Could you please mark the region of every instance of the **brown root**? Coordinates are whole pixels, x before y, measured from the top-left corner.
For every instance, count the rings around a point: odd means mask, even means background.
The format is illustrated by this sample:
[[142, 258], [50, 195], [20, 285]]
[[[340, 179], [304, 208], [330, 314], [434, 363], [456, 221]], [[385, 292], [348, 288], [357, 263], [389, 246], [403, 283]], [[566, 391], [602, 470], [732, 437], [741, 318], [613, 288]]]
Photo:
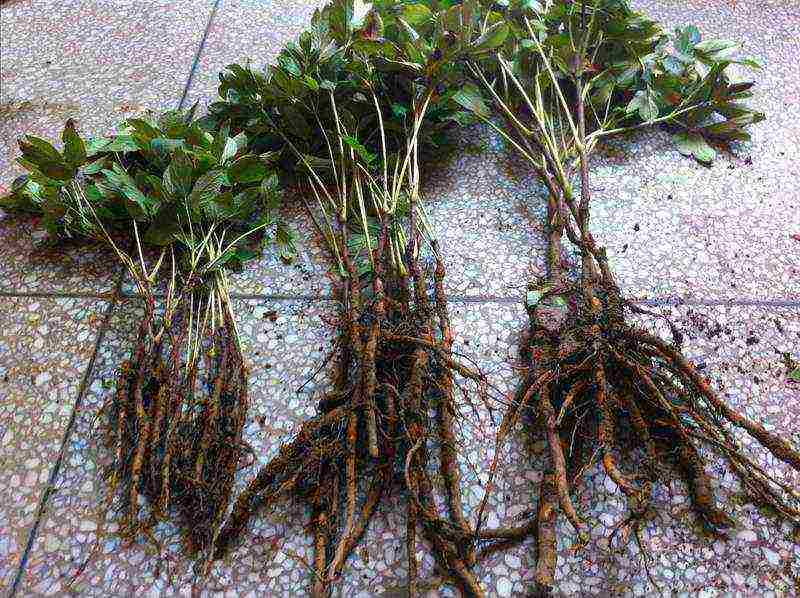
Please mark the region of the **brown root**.
[[[409, 568], [408, 595], [417, 595], [419, 571], [416, 559], [420, 534], [432, 548], [441, 572], [467, 595], [484, 595], [472, 572], [474, 533], [462, 512], [454, 430], [453, 375], [462, 371], [479, 380], [480, 375], [456, 363], [451, 354], [452, 338], [443, 291], [443, 266], [437, 266], [435, 300], [428, 299], [428, 276], [414, 252], [406, 253], [410, 277], [388, 273], [389, 254], [385, 226], [373, 258], [372, 284], [364, 287], [349, 256], [342, 258], [347, 275], [337, 289], [341, 307], [336, 347], [338, 356], [332, 391], [319, 402], [320, 415], [302, 425], [295, 439], [279, 449], [278, 456], [260, 470], [240, 496], [217, 539], [214, 556], [223, 557], [238, 539], [257, 510], [271, 503], [283, 492], [310, 505], [315, 549], [313, 595], [325, 597], [345, 569], [348, 558], [357, 547], [383, 497], [400, 484], [408, 515], [406, 534]], [[438, 472], [442, 482], [440, 489], [428, 474], [428, 454], [433, 446], [439, 447]], [[438, 492], [446, 498], [447, 513], [438, 513], [434, 496]], [[334, 483], [325, 483], [311, 472], [334, 471]], [[336, 505], [342, 505], [338, 519]], [[433, 331], [440, 330], [441, 340]]]
[[[185, 312], [193, 287], [187, 284], [186, 290], [175, 299], [160, 322], [156, 316], [154, 296], [145, 297], [145, 311], [130, 358], [120, 366], [115, 394], [111, 400], [109, 433], [113, 446], [114, 459], [110, 466], [109, 500], [120, 491], [125, 534], [132, 539], [141, 534], [149, 537], [151, 526], [175, 513], [183, 519], [187, 549], [192, 554], [207, 550], [213, 543], [231, 499], [234, 477], [246, 450], [242, 437], [247, 411], [247, 374], [230, 313], [211, 336], [207, 392], [197, 392], [198, 365], [183, 363], [181, 356], [190, 326]], [[206, 302], [204, 291], [198, 291], [193, 299], [198, 310]], [[141, 517], [142, 510], [150, 516]]]
[[[743, 451], [732, 434], [734, 427], [744, 430], [776, 458], [797, 469], [798, 451], [785, 441], [730, 408], [674, 346], [625, 322], [622, 300], [615, 285], [602, 274], [589, 285], [583, 280], [570, 290], [558, 289], [564, 305], [573, 306], [557, 331], [541, 326], [533, 310], [530, 354], [535, 356], [522, 396], [534, 390], [538, 395], [539, 413], [528, 421], [542, 427], [549, 447], [552, 471], [545, 476], [540, 495], [538, 536], [539, 556], [535, 592], [545, 593], [552, 582], [555, 554], [552, 550], [550, 508], [556, 496], [559, 509], [580, 531], [582, 524], [571, 500], [567, 472], [585, 468], [574, 452], [567, 458], [563, 449], [576, 436], [583, 439], [589, 451], [599, 450], [603, 469], [627, 498], [632, 515], [623, 523], [633, 524], [635, 533], [651, 508], [650, 497], [654, 482], [665, 482], [677, 474], [686, 482], [694, 511], [713, 532], [732, 526], [732, 518], [718, 506], [713, 481], [700, 447], [705, 447], [721, 457], [742, 482], [743, 489], [756, 503], [770, 507], [783, 517], [800, 522], [800, 495], [754, 463]], [[623, 472], [615, 456], [631, 446], [621, 441], [620, 430], [629, 430], [634, 446], [644, 448], [644, 461], [630, 473]], [[576, 403], [582, 406], [581, 418], [569, 416]], [[549, 374], [553, 381], [543, 385], [533, 381]], [[571, 349], [563, 350], [567, 338]]]

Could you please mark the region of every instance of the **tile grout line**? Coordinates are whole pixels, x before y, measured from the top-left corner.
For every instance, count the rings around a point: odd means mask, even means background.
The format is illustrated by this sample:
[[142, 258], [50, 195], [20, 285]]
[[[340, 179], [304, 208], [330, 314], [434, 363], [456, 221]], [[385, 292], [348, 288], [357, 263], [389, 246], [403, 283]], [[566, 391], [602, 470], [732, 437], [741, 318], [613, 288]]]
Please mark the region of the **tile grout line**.
[[[800, 299], [701, 299], [673, 297], [649, 299], [631, 299], [633, 304], [657, 307], [703, 306], [710, 307], [800, 307]], [[138, 293], [120, 289], [117, 296], [113, 290], [106, 293], [42, 291], [23, 291], [17, 292], [0, 290], [0, 297], [17, 298], [45, 298], [110, 300], [115, 297], [127, 299], [140, 297]], [[230, 294], [232, 299], [241, 300], [285, 301], [332, 301], [335, 297], [325, 294], [275, 293], [238, 293], [234, 292]], [[476, 296], [446, 295], [448, 301], [459, 303], [484, 304], [525, 304], [525, 300], [518, 297], [510, 297], [483, 295]], [[163, 293], [156, 293], [156, 297], [164, 297]]]
[[[36, 517], [29, 533], [27, 542], [19, 562], [16, 573], [8, 597], [13, 598], [16, 594], [23, 578], [30, 552], [39, 530], [39, 526], [47, 508], [47, 504], [54, 491], [54, 487], [83, 398], [88, 388], [99, 351], [118, 301], [128, 294], [121, 291], [125, 276], [124, 271], [119, 275], [112, 295], [107, 294], [42, 292], [28, 292], [16, 293], [0, 291], [0, 297], [62, 298], [104, 299], [109, 301], [102, 323], [97, 335], [93, 351], [84, 373], [68, 423], [63, 436], [58, 456], [51, 470], [37, 509]], [[211, 12], [193, 61], [178, 107], [182, 109], [185, 103], [190, 89], [212, 24], [221, 0], [214, 0]]]
[[111, 298], [105, 297], [109, 302], [104, 315], [103, 320], [97, 335], [92, 354], [84, 372], [67, 426], [64, 432], [58, 455], [51, 471], [39, 502], [35, 520], [29, 533], [28, 540], [19, 562], [16, 574], [7, 598], [14, 598], [22, 580], [29, 555], [38, 532], [40, 523], [45, 513], [49, 499], [54, 492], [55, 485], [75, 422], [84, 397], [88, 389], [99, 351], [112, 317], [121, 295], [121, 289], [124, 278], [124, 271], [119, 276], [115, 285], [115, 290]]
[[195, 76], [196, 71], [208, 37], [208, 35], [214, 20], [220, 4], [222, 0], [214, 0], [211, 12], [202, 37], [193, 61], [186, 84], [184, 88], [182, 96], [178, 105], [178, 110], [182, 110], [186, 101]]
[[7, 298], [43, 298], [66, 299], [91, 299], [110, 300], [114, 298], [114, 291], [113, 289], [105, 293], [76, 292], [41, 291], [21, 291], [17, 292], [0, 290], [0, 297]]

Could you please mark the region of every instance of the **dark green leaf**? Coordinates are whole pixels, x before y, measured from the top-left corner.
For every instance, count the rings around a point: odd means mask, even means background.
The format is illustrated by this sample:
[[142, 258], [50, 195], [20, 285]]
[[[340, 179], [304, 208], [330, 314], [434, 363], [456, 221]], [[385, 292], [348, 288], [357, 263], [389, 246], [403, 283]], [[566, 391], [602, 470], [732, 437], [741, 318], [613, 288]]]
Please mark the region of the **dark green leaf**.
[[47, 177], [56, 180], [69, 180], [75, 171], [64, 160], [62, 156], [50, 143], [43, 139], [30, 135], [26, 135], [24, 139], [20, 139], [18, 143], [23, 155], [24, 162], [19, 162], [26, 167], [26, 163], [32, 165]]
[[468, 83], [455, 93], [452, 98], [457, 104], [481, 117], [488, 118], [491, 113], [482, 96], [479, 90], [475, 85]]
[[412, 26], [424, 23], [432, 18], [432, 13], [429, 7], [422, 3], [409, 3], [402, 6], [401, 16], [404, 21]]
[[127, 120], [125, 124], [133, 129], [138, 136], [144, 141], [148, 143], [152, 140], [159, 137], [163, 137], [161, 131], [145, 120], [135, 118]]
[[105, 169], [102, 172], [105, 178], [106, 183], [110, 188], [128, 201], [126, 205], [129, 215], [134, 218], [138, 219], [150, 217], [154, 212], [157, 207], [157, 202], [147, 196], [139, 189], [135, 180], [118, 164], [114, 164], [112, 170]]
[[66, 124], [62, 136], [62, 140], [64, 144], [64, 157], [66, 161], [71, 167], [75, 168], [81, 165], [86, 161], [87, 157], [86, 145], [77, 133], [73, 119], [69, 119]]
[[158, 246], [166, 246], [172, 243], [181, 230], [177, 216], [174, 210], [161, 210], [149, 226], [144, 235], [143, 240], [148, 244]]
[[192, 189], [194, 177], [194, 165], [190, 156], [182, 149], [178, 148], [173, 154], [172, 159], [163, 176], [163, 185], [167, 193], [176, 197], [187, 197]]
[[404, 118], [408, 112], [408, 108], [402, 105], [394, 102], [391, 106], [392, 111], [395, 116], [399, 118]]
[[167, 137], [176, 138], [182, 138], [187, 130], [187, 124], [183, 112], [179, 110], [171, 110], [163, 113], [158, 116], [158, 127]]
[[181, 139], [172, 139], [161, 137], [150, 140], [149, 145], [150, 149], [161, 156], [166, 158], [173, 152], [179, 148], [186, 149], [185, 141]]
[[253, 155], [244, 155], [233, 162], [228, 168], [228, 177], [232, 185], [237, 183], [244, 184], [261, 181], [269, 171], [267, 165], [262, 161], [260, 157]]
[[188, 198], [190, 204], [193, 208], [200, 207], [211, 201], [219, 194], [226, 179], [225, 171], [215, 169], [210, 171], [199, 178], [195, 184]]
[[472, 49], [473, 53], [477, 54], [490, 52], [501, 46], [505, 41], [509, 33], [509, 29], [508, 24], [504, 21], [499, 21], [486, 29], [474, 43]]
[[658, 117], [659, 110], [655, 98], [654, 93], [649, 87], [645, 89], [638, 91], [634, 97], [629, 103], [625, 109], [628, 114], [638, 112], [639, 116], [644, 122], [648, 122]]

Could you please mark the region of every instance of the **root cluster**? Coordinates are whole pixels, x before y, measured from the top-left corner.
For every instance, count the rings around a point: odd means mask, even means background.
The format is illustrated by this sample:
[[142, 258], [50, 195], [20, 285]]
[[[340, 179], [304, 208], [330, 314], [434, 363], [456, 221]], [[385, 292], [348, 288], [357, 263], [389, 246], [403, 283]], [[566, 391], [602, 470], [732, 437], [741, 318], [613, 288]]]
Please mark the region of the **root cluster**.
[[[800, 492], [777, 479], [747, 455], [732, 431], [740, 427], [776, 458], [800, 471], [800, 454], [790, 444], [729, 407], [691, 363], [681, 354], [679, 333], [670, 343], [626, 321], [626, 311], [648, 313], [624, 301], [611, 276], [603, 251], [594, 249], [592, 237], [584, 236], [587, 256], [599, 268], [590, 268], [577, 285], [552, 285], [531, 312], [530, 367], [520, 400], [510, 417], [529, 411], [531, 430], [544, 430], [551, 463], [541, 487], [537, 531], [538, 557], [536, 580], [539, 592], [546, 592], [552, 584], [556, 561], [555, 512], [563, 513], [584, 541], [588, 538], [587, 526], [573, 503], [571, 493], [597, 458], [605, 471], [628, 500], [630, 515], [626, 523], [638, 534], [639, 527], [652, 513], [651, 496], [654, 484], [680, 476], [689, 488], [692, 506], [705, 525], [716, 533], [734, 523], [717, 499], [704, 450], [720, 455], [738, 477], [750, 499], [789, 520], [800, 521]], [[632, 438], [644, 457], [634, 471], [625, 471], [617, 456], [627, 445], [624, 438]]]
[[[474, 374], [455, 363], [451, 356], [452, 334], [443, 289], [444, 265], [438, 256], [431, 301], [428, 277], [409, 250], [406, 256], [410, 275], [387, 275], [382, 265], [388, 262], [386, 224], [373, 255], [375, 266], [370, 288], [363, 289], [348, 255], [343, 256], [348, 274], [338, 292], [342, 304], [336, 350], [338, 358], [333, 389], [319, 401], [319, 414], [302, 425], [294, 440], [281, 446], [276, 457], [263, 467], [240, 497], [219, 537], [216, 556], [221, 557], [234, 545], [257, 508], [268, 506], [283, 494], [291, 493], [310, 506], [315, 551], [313, 595], [326, 596], [365, 531], [383, 496], [399, 487], [404, 491], [408, 520], [406, 538], [409, 566], [408, 595], [417, 596], [418, 565], [416, 555], [418, 529], [430, 544], [440, 567], [467, 595], [484, 595], [469, 567], [475, 562], [471, 529], [462, 512], [454, 433], [453, 377], [456, 372], [475, 378]], [[429, 465], [431, 449], [439, 447], [438, 469], [448, 507], [447, 517], [438, 513], [434, 496], [437, 491]]]
[[[248, 404], [246, 369], [230, 314], [225, 310], [222, 324], [198, 341], [205, 356], [205, 367], [196, 359], [185, 360], [182, 353], [194, 328], [188, 313], [189, 298], [198, 314], [203, 312], [207, 296], [202, 289], [192, 290], [190, 285], [170, 307], [159, 325], [153, 295], [146, 298], [145, 311], [130, 358], [121, 365], [117, 380], [117, 389], [109, 407], [109, 438], [114, 454], [110, 472], [110, 497], [119, 492], [122, 496], [125, 534], [132, 538], [142, 533], [148, 534], [153, 525], [175, 511], [183, 521], [188, 551], [193, 554], [206, 550], [212, 545], [231, 499], [234, 477], [245, 451], [242, 436]], [[200, 368], [207, 372], [207, 381], [198, 380]]]

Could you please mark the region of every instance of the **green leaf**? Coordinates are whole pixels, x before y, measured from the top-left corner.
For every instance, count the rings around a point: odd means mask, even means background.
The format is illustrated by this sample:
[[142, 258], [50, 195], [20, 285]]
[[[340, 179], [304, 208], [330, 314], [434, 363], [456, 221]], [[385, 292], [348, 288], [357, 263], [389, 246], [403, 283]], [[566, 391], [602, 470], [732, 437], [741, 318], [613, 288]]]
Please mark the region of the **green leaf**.
[[505, 41], [510, 31], [508, 25], [505, 21], [499, 21], [485, 30], [474, 43], [472, 49], [473, 53], [477, 54], [489, 52], [501, 46]]
[[621, 63], [615, 66], [615, 72], [619, 72], [616, 76], [616, 82], [623, 87], [630, 87], [635, 82], [637, 77], [641, 71], [641, 65], [637, 62], [635, 63]]
[[468, 83], [455, 93], [452, 98], [457, 104], [481, 117], [488, 118], [491, 114], [490, 110], [486, 104], [479, 90], [474, 84]]
[[299, 109], [295, 106], [283, 106], [283, 115], [287, 126], [293, 134], [304, 139], [309, 139], [314, 135], [314, 131]]
[[288, 228], [285, 224], [279, 222], [276, 228], [275, 242], [279, 250], [279, 256], [282, 261], [287, 262], [291, 262], [297, 252], [295, 241], [295, 236], [292, 230]]
[[86, 146], [84, 142], [78, 134], [73, 120], [69, 119], [66, 124], [62, 136], [62, 140], [64, 144], [64, 158], [69, 165], [76, 168], [86, 162], [87, 156]]
[[788, 378], [793, 381], [798, 382], [800, 382], [800, 367], [798, 367], [790, 373], [788, 374]]
[[148, 143], [158, 137], [164, 137], [160, 130], [150, 124], [150, 123], [143, 119], [134, 118], [126, 121], [125, 124], [133, 129], [139, 138]]
[[690, 25], [683, 28], [677, 28], [676, 33], [675, 48], [683, 54], [691, 55], [696, 44], [699, 43], [701, 38], [700, 33], [696, 26]]
[[263, 199], [263, 205], [264, 209], [269, 211], [279, 209], [281, 196], [280, 193], [280, 181], [277, 175], [273, 173], [262, 181], [260, 188], [260, 192]]
[[174, 138], [182, 138], [186, 131], [187, 125], [184, 113], [180, 110], [168, 110], [158, 116], [158, 128], [165, 133], [167, 137]]
[[247, 144], [247, 135], [243, 132], [242, 132], [232, 138], [228, 138], [225, 143], [220, 160], [221, 164], [226, 162], [238, 154], [241, 150], [245, 148]]
[[270, 151], [260, 154], [260, 158], [264, 164], [269, 165], [273, 164], [279, 159], [281, 152], [280, 148], [279, 150]]
[[75, 171], [64, 160], [61, 154], [47, 141], [38, 137], [30, 135], [26, 135], [24, 139], [20, 139], [18, 143], [23, 155], [22, 158], [26, 162], [19, 161], [23, 166], [32, 165], [47, 177], [56, 180], [69, 180]]
[[194, 208], [198, 208], [211, 201], [219, 194], [227, 178], [224, 170], [214, 169], [200, 177], [195, 184], [188, 198], [189, 204]]
[[122, 153], [139, 151], [140, 148], [132, 136], [128, 135], [118, 135], [113, 137], [111, 142], [102, 150], [106, 152], [115, 152]]
[[700, 134], [682, 132], [674, 135], [673, 138], [676, 143], [679, 152], [686, 156], [693, 157], [700, 162], [707, 164], [711, 163], [716, 157], [716, 152], [705, 140]]
[[88, 157], [92, 157], [99, 153], [108, 151], [106, 148], [112, 143], [112, 139], [108, 137], [94, 137], [96, 138], [91, 138], [86, 141], [86, 151]]
[[369, 164], [375, 160], [376, 156], [368, 151], [366, 147], [353, 137], [344, 135], [342, 138], [348, 146], [352, 148], [361, 159], [367, 164]]
[[214, 196], [208, 201], [204, 203], [201, 207], [202, 212], [205, 217], [211, 220], [221, 220], [238, 216], [240, 211], [231, 192], [227, 191]]
[[166, 191], [171, 195], [178, 197], [184, 197], [188, 196], [192, 189], [194, 176], [194, 164], [191, 158], [184, 150], [179, 148], [173, 154], [172, 159], [163, 176], [163, 185]]
[[710, 39], [699, 43], [694, 47], [695, 51], [703, 57], [711, 60], [718, 61], [724, 60], [733, 57], [738, 49], [739, 45], [735, 42], [729, 40], [717, 39]]
[[174, 139], [159, 137], [150, 140], [149, 145], [150, 149], [161, 156], [166, 158], [176, 150], [179, 148], [185, 149], [186, 147], [185, 141], [181, 139]]
[[764, 67], [758, 60], [751, 58], [739, 58], [736, 62], [741, 65], [746, 66], [754, 70], [760, 70]]
[[391, 106], [391, 110], [395, 117], [401, 118], [405, 118], [408, 113], [408, 108], [402, 105], [394, 102]]
[[177, 215], [173, 210], [161, 210], [145, 232], [143, 239], [147, 244], [164, 247], [170, 245], [181, 231]]
[[401, 25], [412, 43], [416, 43], [420, 38], [419, 33], [415, 30], [413, 26], [403, 19], [399, 17], [398, 21]]
[[126, 207], [130, 216], [137, 219], [151, 216], [157, 206], [157, 202], [147, 196], [139, 189], [135, 180], [118, 164], [114, 164], [112, 170], [106, 169], [102, 171], [106, 182], [111, 189], [122, 196], [129, 202]]
[[626, 108], [626, 113], [631, 114], [637, 111], [640, 118], [645, 122], [651, 121], [658, 117], [659, 110], [655, 99], [655, 95], [651, 88], [638, 91], [634, 97], [629, 103]]
[[478, 122], [473, 112], [463, 111], [454, 111], [443, 120], [451, 121], [455, 122], [461, 126], [469, 126], [474, 124]]
[[290, 54], [284, 51], [278, 56], [278, 64], [286, 72], [295, 77], [299, 77], [301, 73], [300, 65], [297, 62]]
[[106, 165], [106, 158], [99, 158], [81, 167], [80, 172], [84, 175], [91, 175], [99, 173]]
[[416, 25], [421, 24], [431, 19], [432, 13], [429, 7], [422, 3], [410, 3], [403, 6], [401, 14], [401, 18], [407, 23], [411, 25]]
[[266, 164], [257, 156], [249, 154], [241, 157], [234, 161], [228, 168], [228, 178], [232, 184], [238, 183], [243, 184], [251, 183], [261, 181], [267, 174], [269, 170]]

